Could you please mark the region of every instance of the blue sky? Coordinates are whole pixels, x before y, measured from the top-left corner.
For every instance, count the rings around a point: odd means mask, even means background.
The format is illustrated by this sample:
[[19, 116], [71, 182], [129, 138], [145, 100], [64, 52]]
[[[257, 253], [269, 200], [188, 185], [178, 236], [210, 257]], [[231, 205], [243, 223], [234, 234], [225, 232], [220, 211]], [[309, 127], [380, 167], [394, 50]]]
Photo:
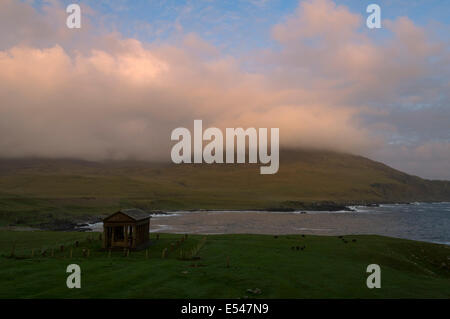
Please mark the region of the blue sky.
[[[83, 0], [85, 1], [64, 0], [63, 4], [77, 3], [86, 4], [101, 14], [109, 28], [116, 30], [128, 37], [133, 37], [145, 42], [150, 42], [175, 38], [182, 28], [184, 33], [195, 32], [205, 39], [217, 46], [223, 51], [234, 55], [254, 49], [272, 47], [274, 43], [270, 36], [270, 30], [274, 25], [283, 21], [286, 17], [294, 12], [298, 5], [299, 0], [237, 0], [233, 1], [195, 0]], [[361, 14], [365, 19], [367, 5], [373, 3], [380, 5], [382, 12], [382, 19], [394, 19], [400, 16], [407, 16], [417, 24], [423, 26], [432, 26], [435, 22], [447, 25], [445, 31], [440, 30], [440, 36], [446, 37], [449, 25], [450, 1], [424, 0], [337, 0], [335, 4], [348, 6], [352, 12]], [[44, 0], [37, 0], [34, 6], [39, 7]], [[373, 36], [377, 36], [385, 30], [381, 30]]]

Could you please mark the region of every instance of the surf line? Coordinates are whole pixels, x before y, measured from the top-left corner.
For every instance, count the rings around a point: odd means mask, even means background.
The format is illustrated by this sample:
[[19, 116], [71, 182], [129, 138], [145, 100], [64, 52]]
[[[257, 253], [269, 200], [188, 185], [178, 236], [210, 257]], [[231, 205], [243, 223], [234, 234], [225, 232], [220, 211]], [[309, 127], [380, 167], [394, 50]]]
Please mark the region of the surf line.
[[[279, 128], [270, 128], [270, 156], [268, 153], [268, 128], [262, 128], [256, 129], [254, 128], [226, 128], [225, 136], [226, 136], [225, 150], [226, 154], [225, 159], [225, 163], [235, 163], [236, 156], [236, 163], [246, 163], [246, 149], [249, 152], [248, 157], [250, 163], [260, 163], [269, 165], [260, 167], [260, 174], [274, 174], [278, 172], [279, 166]], [[184, 163], [192, 163], [192, 153], [193, 155], [193, 163], [224, 163], [224, 144], [222, 131], [218, 128], [214, 127], [208, 128], [203, 132], [203, 125], [202, 120], [194, 120], [193, 153], [191, 148], [192, 140], [191, 133], [189, 129], [182, 127], [177, 128], [172, 131], [171, 136], [171, 141], [179, 141], [172, 147], [171, 154], [171, 158], [173, 162], [177, 164]], [[210, 141], [204, 148], [203, 143]], [[248, 145], [246, 145], [246, 137], [248, 137]], [[235, 149], [237, 153], [235, 157]]]

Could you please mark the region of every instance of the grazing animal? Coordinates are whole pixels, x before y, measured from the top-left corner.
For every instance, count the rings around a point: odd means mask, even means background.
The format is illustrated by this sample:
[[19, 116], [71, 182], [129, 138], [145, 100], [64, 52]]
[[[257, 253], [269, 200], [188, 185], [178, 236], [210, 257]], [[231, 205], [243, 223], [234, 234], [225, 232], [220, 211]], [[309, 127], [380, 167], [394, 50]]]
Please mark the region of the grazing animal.
[[300, 247], [298, 246], [296, 246], [296, 250], [298, 251]]
[[356, 242], [357, 240], [356, 239], [352, 239], [352, 242]]

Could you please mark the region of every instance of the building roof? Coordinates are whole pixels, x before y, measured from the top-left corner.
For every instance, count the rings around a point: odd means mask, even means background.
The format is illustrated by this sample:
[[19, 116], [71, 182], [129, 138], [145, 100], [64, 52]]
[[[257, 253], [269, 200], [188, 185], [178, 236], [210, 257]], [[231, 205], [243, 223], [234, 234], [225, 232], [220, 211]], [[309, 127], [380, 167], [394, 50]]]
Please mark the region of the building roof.
[[128, 216], [133, 219], [137, 221], [145, 219], [150, 217], [150, 215], [143, 211], [139, 209], [121, 209], [119, 212]]

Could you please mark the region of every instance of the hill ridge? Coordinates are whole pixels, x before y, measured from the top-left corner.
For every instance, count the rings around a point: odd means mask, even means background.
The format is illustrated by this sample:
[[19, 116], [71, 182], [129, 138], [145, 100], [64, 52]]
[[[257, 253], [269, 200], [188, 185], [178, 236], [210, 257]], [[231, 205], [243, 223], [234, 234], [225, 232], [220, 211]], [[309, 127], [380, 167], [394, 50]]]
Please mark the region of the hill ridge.
[[342, 209], [344, 205], [379, 203], [428, 201], [450, 201], [450, 182], [428, 180], [401, 172], [382, 163], [357, 155], [327, 151], [283, 150], [280, 154], [280, 168], [278, 173], [273, 175], [259, 175], [259, 164], [189, 164], [153, 163], [141, 161], [112, 161], [98, 162], [64, 159], [0, 159], [0, 220], [30, 220], [29, 213], [52, 220], [56, 216], [90, 216], [94, 214], [105, 214], [122, 207], [135, 207], [148, 210], [241, 209], [264, 210], [301, 210], [305, 209], [328, 210]]

